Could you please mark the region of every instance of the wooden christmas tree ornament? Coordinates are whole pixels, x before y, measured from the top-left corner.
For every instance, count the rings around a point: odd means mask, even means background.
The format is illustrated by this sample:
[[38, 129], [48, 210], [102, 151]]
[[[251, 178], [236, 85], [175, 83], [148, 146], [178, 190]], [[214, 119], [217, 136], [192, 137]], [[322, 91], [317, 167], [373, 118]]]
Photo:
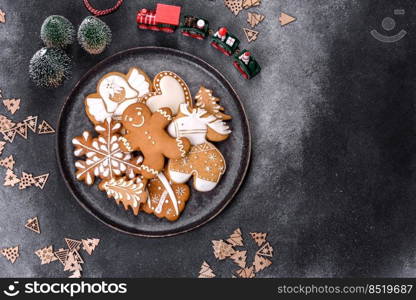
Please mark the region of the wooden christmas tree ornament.
[[42, 189], [43, 189], [48, 179], [49, 175], [49, 173], [45, 174], [34, 177], [34, 185], [39, 188]]
[[236, 275], [241, 278], [254, 278], [255, 276], [254, 270], [253, 266], [252, 266], [248, 268], [244, 268], [236, 271]]
[[19, 134], [22, 138], [27, 139], [27, 126], [24, 122], [20, 122], [16, 124], [15, 129], [16, 133]]
[[70, 250], [74, 250], [72, 249], [78, 250], [80, 249], [80, 245], [83, 243], [81, 241], [68, 238], [66, 238], [64, 239], [68, 246]]
[[236, 252], [230, 244], [226, 243], [222, 240], [213, 240], [212, 243], [213, 245], [214, 255], [217, 259], [222, 260], [223, 260], [228, 257], [229, 257]]
[[237, 228], [230, 236], [226, 241], [233, 246], [243, 246], [243, 242], [242, 235], [240, 228]]
[[256, 40], [258, 36], [259, 32], [257, 31], [251, 30], [253, 29], [243, 28], [244, 32], [248, 42], [251, 43], [251, 42]]
[[266, 242], [256, 253], [257, 255], [271, 257], [273, 256], [273, 249], [269, 242]]
[[8, 169], [12, 170], [14, 166], [15, 162], [13, 156], [11, 155], [1, 160], [0, 161], [0, 166], [2, 166]]
[[199, 273], [198, 278], [214, 278], [216, 276], [210, 266], [204, 261], [202, 265], [201, 266]]
[[257, 255], [255, 255], [255, 259], [254, 260], [253, 265], [255, 269], [256, 274], [257, 273], [263, 270], [271, 265], [273, 263], [268, 259], [267, 259], [264, 257]]
[[7, 143], [3, 141], [0, 141], [0, 155], [3, 153], [5, 144]]
[[255, 232], [253, 232], [249, 234], [251, 235], [251, 236], [255, 242], [259, 247], [263, 245], [266, 241], [267, 233]]
[[36, 217], [28, 219], [25, 225], [25, 227], [34, 232], [39, 234], [41, 233], [38, 219], [39, 218]]
[[254, 6], [259, 6], [261, 4], [261, 0], [243, 0], [243, 1], [242, 5], [244, 9], [247, 9]]
[[243, 0], [224, 0], [224, 3], [226, 7], [230, 9], [233, 13], [233, 14], [237, 16], [239, 12], [243, 9]]
[[55, 131], [44, 119], [40, 125], [39, 124], [38, 130], [38, 134], [48, 134], [55, 133]]
[[63, 265], [65, 266], [66, 261], [69, 253], [69, 249], [64, 249], [62, 248], [58, 250], [59, 251], [54, 252], [54, 254], [62, 264]]
[[33, 175], [28, 173], [22, 172], [22, 175], [20, 179], [19, 188], [21, 190], [31, 186], [35, 184], [35, 179], [34, 181]]
[[100, 240], [95, 238], [93, 239], [80, 240], [82, 241], [83, 249], [84, 250], [90, 255], [92, 255], [92, 253], [98, 245], [100, 241]]
[[296, 18], [285, 13], [281, 12], [279, 17], [279, 21], [281, 26], [284, 26], [297, 20], [296, 19]]
[[230, 259], [232, 259], [234, 263], [236, 263], [240, 268], [244, 268], [246, 267], [246, 263], [247, 255], [246, 256], [247, 251], [237, 251], [232, 255], [231, 255]]
[[247, 21], [249, 25], [253, 28], [263, 21], [265, 18], [264, 14], [263, 16], [262, 14], [249, 12], [247, 17]]
[[45, 247], [34, 252], [39, 257], [41, 261], [41, 265], [45, 264], [49, 264], [49, 263], [58, 259], [54, 254], [52, 245]]
[[80, 270], [76, 270], [67, 278], [81, 278], [81, 272]]
[[16, 247], [4, 248], [1, 250], [1, 254], [8, 260], [12, 263], [14, 263], [19, 256], [19, 246], [14, 246]]
[[13, 186], [20, 182], [20, 179], [14, 174], [13, 170], [8, 169], [6, 172], [6, 174], [4, 182], [4, 186]]
[[6, 16], [5, 11], [4, 13], [1, 9], [0, 12], [0, 23], [5, 23], [6, 21], [5, 14]]
[[16, 111], [20, 109], [20, 99], [17, 99], [13, 98], [11, 99], [7, 99], [3, 100], [3, 104], [6, 108], [12, 115], [16, 113]]
[[37, 123], [38, 117], [36, 116], [29, 116], [23, 121], [30, 130], [35, 133], [37, 128]]

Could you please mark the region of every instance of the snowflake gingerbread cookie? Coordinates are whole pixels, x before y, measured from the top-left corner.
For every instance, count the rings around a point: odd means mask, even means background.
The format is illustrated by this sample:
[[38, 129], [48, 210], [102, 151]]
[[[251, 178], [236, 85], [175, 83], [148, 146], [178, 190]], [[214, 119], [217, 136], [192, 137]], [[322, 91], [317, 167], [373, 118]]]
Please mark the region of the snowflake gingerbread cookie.
[[142, 207], [144, 211], [150, 214], [153, 214], [159, 218], [165, 218], [170, 221], [174, 221], [178, 219], [186, 204], [190, 196], [190, 189], [188, 185], [184, 184], [177, 184], [173, 183], [167, 179], [164, 173], [159, 173], [157, 178], [149, 180], [147, 187], [148, 196], [147, 200]]
[[75, 164], [76, 170], [76, 179], [83, 181], [88, 185], [92, 185], [97, 177], [104, 179], [110, 179], [119, 177], [125, 174], [132, 179], [140, 172], [142, 157], [133, 157], [132, 154], [121, 151], [119, 140], [120, 136], [118, 132], [121, 130], [121, 124], [108, 119], [103, 123], [96, 125], [95, 129], [99, 136], [94, 138], [89, 131], [84, 131], [82, 135], [74, 138], [72, 141], [75, 149], [73, 154], [78, 157], [85, 157], [85, 160], [78, 160]]
[[93, 124], [97, 124], [103, 122], [108, 118], [113, 118], [118, 120], [126, 108], [130, 105], [137, 102], [140, 97], [142, 97], [153, 90], [151, 81], [147, 75], [141, 70], [133, 66], [126, 75], [118, 72], [111, 72], [102, 77], [97, 84], [96, 93], [88, 95], [84, 101], [87, 115]]
[[185, 157], [190, 148], [190, 142], [184, 137], [173, 138], [164, 130], [172, 120], [171, 110], [168, 108], [162, 108], [152, 113], [145, 103], [136, 103], [131, 105], [124, 111], [121, 121], [126, 132], [120, 140], [122, 150], [128, 152], [141, 151], [144, 157], [141, 169], [141, 174], [148, 179], [156, 177], [160, 171], [165, 167], [165, 157], [170, 158], [178, 158]]

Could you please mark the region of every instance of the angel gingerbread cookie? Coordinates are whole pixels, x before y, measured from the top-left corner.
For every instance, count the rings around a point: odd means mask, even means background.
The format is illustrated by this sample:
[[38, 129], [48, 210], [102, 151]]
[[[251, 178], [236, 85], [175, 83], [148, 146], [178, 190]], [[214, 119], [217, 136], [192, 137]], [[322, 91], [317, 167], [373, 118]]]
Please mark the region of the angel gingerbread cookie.
[[174, 221], [178, 219], [186, 204], [190, 196], [190, 187], [186, 184], [175, 184], [168, 180], [164, 173], [159, 173], [157, 177], [148, 181], [147, 188], [147, 195], [148, 197], [146, 202], [142, 204], [142, 210], [150, 214], [153, 214], [159, 218], [165, 218], [170, 221]]
[[169, 126], [168, 130], [171, 136], [176, 137], [187, 137], [193, 146], [187, 156], [176, 159], [169, 159], [168, 168], [169, 175], [174, 182], [179, 183], [184, 183], [194, 176], [194, 186], [196, 190], [203, 192], [208, 192], [215, 188], [226, 168], [226, 163], [220, 151], [212, 144], [207, 141], [221, 141], [226, 139], [231, 133], [231, 131], [224, 121], [213, 116], [203, 109], [199, 108], [189, 109], [186, 104], [181, 104], [180, 108], [180, 112], [173, 122]]
[[178, 158], [185, 157], [190, 148], [190, 143], [188, 139], [183, 137], [172, 138], [165, 130], [167, 126], [172, 120], [172, 114], [170, 108], [161, 108], [152, 113], [145, 103], [136, 103], [131, 105], [124, 111], [121, 121], [126, 132], [120, 139], [121, 143], [121, 147], [125, 152], [141, 151], [144, 157], [141, 167], [141, 172], [144, 178], [155, 178], [161, 170], [163, 170], [165, 162], [165, 157], [174, 159]]
[[111, 72], [102, 77], [99, 81], [97, 85], [96, 93], [88, 95], [84, 101], [87, 115], [93, 124], [97, 124], [109, 118], [119, 119], [124, 110], [130, 105], [137, 102], [139, 98], [152, 91], [152, 84], [148, 76], [141, 70], [133, 66], [129, 71], [127, 75], [117, 72]]
[[152, 112], [154, 112], [161, 108], [166, 107], [170, 108], [173, 114], [176, 115], [179, 109], [179, 105], [185, 103], [192, 107], [192, 98], [189, 89], [184, 80], [174, 73], [169, 71], [163, 71], [156, 75], [153, 81], [155, 92], [147, 94], [140, 99], [145, 102]]

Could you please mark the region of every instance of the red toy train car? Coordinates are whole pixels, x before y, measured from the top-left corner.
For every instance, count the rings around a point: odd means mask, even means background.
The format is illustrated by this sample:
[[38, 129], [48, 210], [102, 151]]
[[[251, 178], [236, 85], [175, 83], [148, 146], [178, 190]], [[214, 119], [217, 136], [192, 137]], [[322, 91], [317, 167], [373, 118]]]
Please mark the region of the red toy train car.
[[181, 7], [177, 6], [162, 4], [158, 3], [154, 11], [144, 8], [138, 11], [136, 18], [137, 26], [141, 29], [148, 29], [156, 31], [161, 31], [170, 33], [174, 32], [179, 25], [180, 21]]

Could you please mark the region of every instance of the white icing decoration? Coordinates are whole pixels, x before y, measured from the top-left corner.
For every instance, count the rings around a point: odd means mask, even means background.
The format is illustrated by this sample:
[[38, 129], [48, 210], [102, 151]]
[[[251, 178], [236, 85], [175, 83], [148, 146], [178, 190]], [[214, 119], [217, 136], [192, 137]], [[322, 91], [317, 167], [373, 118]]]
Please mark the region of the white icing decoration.
[[210, 181], [199, 178], [195, 178], [194, 183], [194, 185], [195, 189], [201, 192], [206, 192], [210, 191], [216, 187], [217, 183], [217, 182]]
[[147, 99], [146, 103], [150, 110], [153, 112], [163, 107], [169, 107], [174, 115], [176, 115], [180, 104], [186, 103], [186, 99], [184, 89], [178, 80], [170, 75], [162, 77], [159, 82], [159, 88], [162, 94], [152, 96]]
[[174, 181], [176, 183], [184, 183], [188, 181], [192, 175], [193, 174], [188, 174], [180, 172], [169, 170], [169, 175], [173, 182]]
[[150, 85], [143, 74], [141, 74], [137, 68], [132, 68], [134, 69], [131, 69], [130, 75], [128, 79], [128, 82], [132, 88], [136, 90], [138, 92], [138, 96], [141, 97], [150, 92]]
[[169, 195], [174, 207], [177, 216], [178, 214], [179, 216], [179, 210], [177, 200], [172, 188], [167, 179], [163, 173], [159, 173], [158, 176], [159, 179], [165, 188], [167, 192]]

